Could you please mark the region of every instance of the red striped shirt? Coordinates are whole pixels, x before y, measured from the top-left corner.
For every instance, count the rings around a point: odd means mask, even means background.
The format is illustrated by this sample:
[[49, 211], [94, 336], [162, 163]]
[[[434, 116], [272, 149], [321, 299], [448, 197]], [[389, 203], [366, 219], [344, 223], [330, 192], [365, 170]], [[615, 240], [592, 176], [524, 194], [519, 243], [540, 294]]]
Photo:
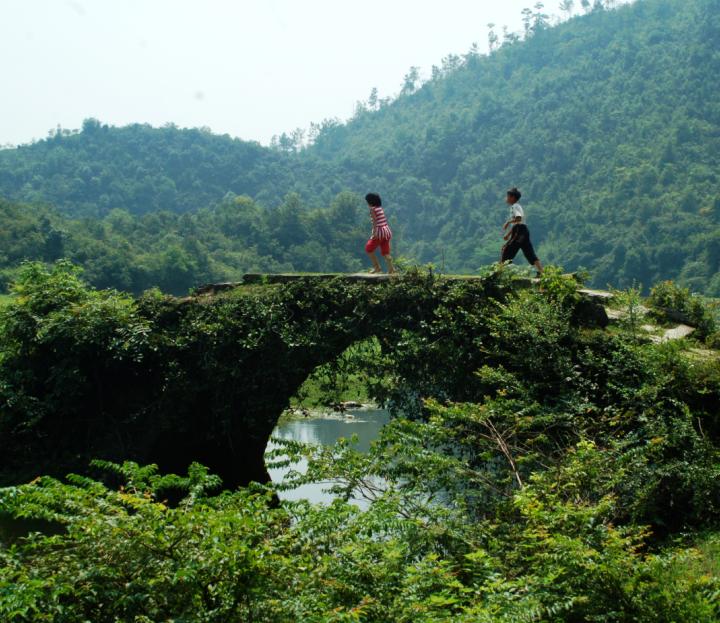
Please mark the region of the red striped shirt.
[[383, 208], [379, 206], [372, 207], [373, 229], [373, 233], [372, 237], [378, 240], [390, 240], [392, 236], [392, 233], [388, 224]]

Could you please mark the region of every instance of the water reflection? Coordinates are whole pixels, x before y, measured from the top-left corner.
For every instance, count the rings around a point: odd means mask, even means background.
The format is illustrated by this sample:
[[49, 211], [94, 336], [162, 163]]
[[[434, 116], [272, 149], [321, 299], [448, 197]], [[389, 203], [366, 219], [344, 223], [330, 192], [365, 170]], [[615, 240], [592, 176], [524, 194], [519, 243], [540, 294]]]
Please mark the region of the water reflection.
[[[316, 444], [331, 445], [341, 438], [350, 438], [353, 434], [358, 436], [358, 449], [364, 453], [368, 450], [372, 441], [376, 439], [382, 426], [389, 421], [389, 414], [383, 409], [349, 411], [351, 417], [331, 416], [320, 418], [299, 418], [284, 422], [275, 429], [273, 436], [278, 438]], [[320, 483], [300, 486], [296, 489], [279, 493], [281, 499], [288, 500], [306, 499], [314, 503], [330, 503], [333, 496], [322, 490], [329, 485]], [[307, 462], [303, 461], [288, 467], [267, 470], [274, 482], [281, 482], [288, 471], [293, 470], [304, 472], [307, 466]], [[277, 446], [271, 442], [268, 446], [268, 451]]]

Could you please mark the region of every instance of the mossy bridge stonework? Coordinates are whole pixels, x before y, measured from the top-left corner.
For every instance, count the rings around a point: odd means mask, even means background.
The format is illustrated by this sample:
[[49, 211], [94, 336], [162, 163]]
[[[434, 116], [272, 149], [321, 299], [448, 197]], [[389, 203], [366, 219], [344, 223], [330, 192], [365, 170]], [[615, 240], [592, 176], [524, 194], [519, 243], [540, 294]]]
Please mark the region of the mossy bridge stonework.
[[[6, 452], [0, 462], [3, 484], [43, 474], [63, 476], [70, 471], [85, 472], [91, 458], [158, 464], [162, 471], [183, 473], [193, 460], [207, 465], [230, 488], [254, 481], [268, 481], [263, 454], [276, 422], [306, 379], [318, 366], [335, 360], [352, 344], [377, 335], [383, 349], [391, 349], [408, 333], [433, 320], [441, 305], [475, 310], [489, 298], [502, 301], [516, 288], [532, 287], [531, 280], [514, 279], [501, 272], [482, 277], [450, 278], [421, 273], [402, 276], [250, 275], [241, 283], [207, 285], [188, 298], [145, 297], [137, 301], [135, 313], [144, 326], [141, 344], [132, 357], [118, 357], [116, 352], [96, 344], [90, 348], [64, 335], [19, 363], [33, 369], [33, 385], [23, 391], [52, 405], [53, 413], [38, 422], [30, 435], [21, 431], [6, 437], [1, 449], [23, 447], [23, 452]], [[585, 296], [578, 303], [593, 324], [608, 322], [602, 307]], [[71, 369], [79, 381], [72, 386], [58, 386], [57, 369]], [[50, 403], [47, 396], [58, 394], [57, 402]]]

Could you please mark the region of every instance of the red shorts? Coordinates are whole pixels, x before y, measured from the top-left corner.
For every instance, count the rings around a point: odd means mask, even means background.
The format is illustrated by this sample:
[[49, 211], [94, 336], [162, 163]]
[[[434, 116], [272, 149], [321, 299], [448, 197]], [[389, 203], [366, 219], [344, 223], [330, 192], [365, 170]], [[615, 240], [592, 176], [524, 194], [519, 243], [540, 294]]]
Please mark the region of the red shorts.
[[379, 247], [383, 256], [386, 256], [390, 254], [390, 240], [379, 240], [374, 238], [370, 238], [367, 243], [365, 249], [367, 253], [372, 253]]

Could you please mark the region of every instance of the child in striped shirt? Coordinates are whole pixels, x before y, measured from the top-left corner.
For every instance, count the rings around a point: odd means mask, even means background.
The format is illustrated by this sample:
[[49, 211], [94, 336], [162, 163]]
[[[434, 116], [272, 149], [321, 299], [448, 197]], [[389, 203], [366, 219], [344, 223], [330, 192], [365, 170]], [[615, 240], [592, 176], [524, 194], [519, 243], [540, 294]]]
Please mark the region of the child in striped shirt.
[[390, 241], [392, 237], [392, 233], [389, 226], [382, 207], [381, 197], [375, 193], [368, 193], [365, 198], [369, 208], [370, 216], [372, 223], [372, 234], [366, 245], [365, 249], [372, 262], [373, 266], [372, 272], [376, 274], [382, 272], [381, 265], [374, 251], [379, 247], [382, 255], [387, 265], [389, 275], [395, 273], [395, 271], [390, 254]]

